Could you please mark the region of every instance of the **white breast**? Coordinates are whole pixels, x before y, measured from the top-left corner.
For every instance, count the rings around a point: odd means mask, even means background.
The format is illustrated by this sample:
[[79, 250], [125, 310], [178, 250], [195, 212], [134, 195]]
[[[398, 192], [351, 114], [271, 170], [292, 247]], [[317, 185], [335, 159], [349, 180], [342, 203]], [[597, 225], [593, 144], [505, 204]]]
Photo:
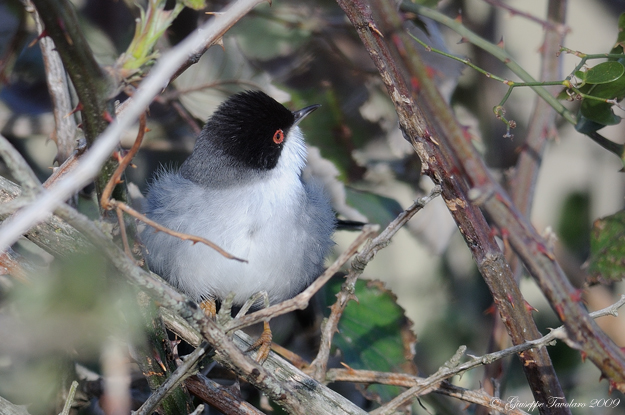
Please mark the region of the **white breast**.
[[207, 189], [195, 184], [176, 173], [164, 173], [156, 180], [148, 197], [148, 204], [152, 206], [147, 213], [154, 220], [174, 230], [203, 237], [217, 244], [230, 253], [249, 262], [245, 263], [227, 259], [203, 244], [195, 244], [147, 229], [142, 235], [149, 267], [196, 300], [209, 297], [223, 299], [231, 292], [236, 293], [235, 304], [242, 304], [256, 292], [267, 291], [273, 304], [297, 294], [321, 272], [324, 258], [332, 243], [330, 238], [333, 230], [333, 214], [327, 200], [319, 204], [320, 195], [301, 183], [300, 174], [305, 162], [306, 152], [299, 129], [295, 128], [289, 135], [277, 166], [264, 179], [223, 189]]

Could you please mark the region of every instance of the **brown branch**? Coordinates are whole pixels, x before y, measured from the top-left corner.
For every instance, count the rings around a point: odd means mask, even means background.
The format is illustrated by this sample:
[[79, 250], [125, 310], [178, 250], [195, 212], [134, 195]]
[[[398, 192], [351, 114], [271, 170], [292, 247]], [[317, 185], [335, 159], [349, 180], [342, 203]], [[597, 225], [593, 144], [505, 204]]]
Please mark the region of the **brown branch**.
[[160, 231], [168, 234], [183, 240], [188, 240], [195, 244], [199, 242], [208, 246], [226, 258], [242, 262], [247, 262], [247, 260], [232, 255], [214, 243], [204, 238], [175, 231], [161, 225], [127, 205], [127, 204], [110, 199], [109, 204], [114, 208], [119, 209], [155, 228], [155, 232]]
[[325, 377], [333, 336], [338, 330], [338, 323], [349, 301], [356, 300], [354, 289], [356, 281], [362, 273], [367, 265], [379, 251], [388, 245], [395, 234], [419, 211], [434, 198], [440, 195], [442, 189], [437, 185], [428, 195], [417, 200], [386, 227], [377, 237], [368, 241], [364, 248], [352, 261], [351, 269], [342, 286], [340, 292], [336, 294], [337, 299], [331, 308], [331, 313], [326, 322], [321, 334], [321, 338], [319, 352], [310, 367], [310, 373], [315, 380], [322, 381]]
[[121, 182], [121, 178], [125, 170], [131, 163], [134, 157], [140, 148], [146, 131], [146, 115], [144, 112], [139, 118], [139, 127], [137, 135], [132, 147], [124, 156], [111, 176], [108, 182], [102, 191], [100, 201], [100, 206], [104, 209], [110, 209], [111, 207], [109, 204], [113, 190]]
[[230, 388], [221, 385], [202, 375], [195, 375], [185, 380], [185, 385], [190, 393], [222, 412], [231, 415], [263, 415], [264, 413], [260, 411], [237, 395], [232, 392]]
[[[518, 15], [537, 23], [546, 29], [555, 32], [561, 38], [572, 30], [567, 26], [563, 22], [549, 19], [545, 20], [539, 18], [529, 13], [524, 12], [505, 3], [500, 0], [482, 0], [485, 2], [495, 7], [507, 10], [513, 16]], [[557, 77], [552, 79], [558, 79]]]
[[[469, 201], [469, 187], [463, 171], [476, 165], [483, 166], [483, 162], [474, 149], [470, 157], [459, 157], [456, 140], [462, 140], [462, 148], [470, 146], [455, 118], [429, 77], [427, 69], [420, 59], [414, 44], [404, 31], [396, 9], [385, 1], [374, 1], [373, 6], [381, 18], [384, 39], [372, 28], [380, 24], [373, 20], [372, 10], [361, 1], [338, 0], [354, 26], [380, 73], [389, 95], [394, 104], [404, 136], [411, 141], [423, 164], [423, 170], [434, 182], [442, 186], [442, 195], [464, 238], [489, 289], [514, 344], [541, 337], [530, 313], [525, 306], [525, 301], [479, 207]], [[547, 405], [548, 396], [563, 396], [548, 355], [545, 350], [533, 350], [521, 357], [524, 370], [536, 400]], [[404, 75], [418, 81], [419, 89], [412, 91]], [[495, 184], [487, 172], [480, 183]], [[394, 44], [394, 56], [388, 44]], [[565, 407], [562, 412], [568, 413]]]
[[[528, 127], [527, 135], [511, 181], [508, 187], [513, 201], [520, 211], [526, 218], [530, 218], [530, 213], [534, 198], [536, 184], [543, 156], [549, 137], [555, 130], [555, 122], [556, 112], [548, 103], [539, 97], [536, 97], [534, 108]], [[545, 34], [541, 51], [542, 66], [539, 80], [561, 79], [561, 59], [558, 52], [564, 41], [565, 31], [547, 30]], [[567, 0], [550, 0], [548, 4], [547, 21], [551, 26], [564, 27], [567, 4]], [[506, 374], [501, 360], [494, 365], [487, 367], [484, 374], [483, 385], [487, 392], [494, 393], [493, 379], [502, 379]], [[495, 322], [491, 342], [495, 344], [495, 348], [504, 348], [508, 339], [504, 338], [503, 323], [499, 317]], [[506, 249], [506, 255], [516, 280], [519, 281], [523, 268], [518, 258], [507, 244]], [[557, 94], [558, 87], [544, 87], [554, 94]]]
[[[523, 354], [535, 348], [543, 348], [554, 343], [557, 339], [562, 340], [568, 344], [570, 341], [565, 328], [562, 326], [552, 330], [549, 334], [538, 339], [529, 341], [506, 349], [481, 356], [474, 356], [464, 363], [459, 363], [460, 359], [464, 354], [466, 347], [462, 345], [453, 357], [436, 371], [437, 372], [425, 379], [412, 377], [413, 385], [404, 384], [400, 386], [407, 386], [412, 387], [394, 399], [371, 413], [371, 415], [381, 415], [392, 414], [400, 406], [409, 400], [430, 392], [441, 386], [441, 382], [455, 375], [462, 374], [468, 370], [500, 360], [505, 357], [514, 354]], [[610, 315], [617, 316], [617, 310], [625, 304], [625, 294], [617, 302], [601, 310], [595, 311], [589, 315], [593, 318], [597, 318]], [[404, 382], [408, 379], [407, 375], [387, 374], [376, 372], [371, 372], [372, 377], [376, 376], [385, 384], [384, 380], [396, 382]], [[550, 405], [549, 411], [553, 412], [553, 405]]]
[[[406, 387], [408, 388], [429, 383], [428, 378], [422, 378], [406, 374], [347, 369], [329, 369], [325, 378], [326, 382], [349, 382], [367, 384], [382, 384]], [[528, 415], [527, 413], [519, 409], [507, 407], [506, 403], [486, 393], [482, 390], [470, 390], [453, 385], [445, 381], [439, 382], [437, 388], [430, 391], [433, 393], [443, 394], [470, 403], [480, 405], [491, 410], [497, 411], [507, 415]]]
[[[442, 100], [428, 97], [422, 104], [431, 107], [431, 113], [436, 115], [438, 134], [437, 138], [446, 143], [460, 164], [462, 170], [473, 189], [470, 193], [472, 202], [482, 206], [498, 227], [509, 235], [509, 241], [542, 291], [549, 301], [550, 305], [567, 328], [571, 337], [575, 339], [576, 348], [586, 353], [589, 358], [611, 382], [614, 388], [625, 391], [625, 355], [589, 316], [576, 291], [551, 253], [547, 251], [548, 244], [532, 225], [518, 210], [506, 193], [491, 175], [477, 151], [464, 137], [462, 129], [448, 107]], [[425, 84], [429, 82], [425, 76], [419, 79]], [[422, 7], [412, 4], [413, 9]], [[539, 385], [531, 384], [532, 390]]]

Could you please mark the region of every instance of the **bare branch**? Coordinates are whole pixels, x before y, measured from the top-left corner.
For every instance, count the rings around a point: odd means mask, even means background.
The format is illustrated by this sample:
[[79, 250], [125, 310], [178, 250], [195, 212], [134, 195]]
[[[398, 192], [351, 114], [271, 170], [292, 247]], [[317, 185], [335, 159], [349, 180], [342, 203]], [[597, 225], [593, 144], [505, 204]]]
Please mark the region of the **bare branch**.
[[362, 252], [357, 255], [352, 262], [350, 271], [337, 296], [337, 300], [331, 308], [331, 313], [326, 322], [322, 332], [319, 351], [317, 356], [311, 364], [311, 369], [312, 377], [319, 381], [324, 379], [330, 353], [331, 345], [334, 333], [338, 331], [338, 324], [344, 310], [350, 300], [355, 299], [353, 292], [356, 281], [377, 252], [390, 244], [391, 239], [403, 225], [407, 222], [431, 200], [440, 195], [441, 191], [440, 186], [435, 186], [428, 195], [418, 199], [407, 209], [388, 225], [384, 231], [374, 239], [368, 241]]
[[169, 392], [188, 377], [193, 375], [199, 361], [203, 358], [210, 347], [208, 343], [202, 342], [194, 351], [185, 357], [183, 362], [167, 380], [167, 381], [160, 386], [158, 390], [154, 391], [150, 396], [134, 414], [135, 415], [150, 415], [157, 407], [162, 400], [166, 397]]

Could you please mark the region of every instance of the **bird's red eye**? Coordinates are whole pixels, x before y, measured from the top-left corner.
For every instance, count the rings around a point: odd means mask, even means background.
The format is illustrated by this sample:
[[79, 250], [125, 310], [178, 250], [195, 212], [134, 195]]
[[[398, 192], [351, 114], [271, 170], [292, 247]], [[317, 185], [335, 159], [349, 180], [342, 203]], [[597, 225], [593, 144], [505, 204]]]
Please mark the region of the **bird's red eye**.
[[273, 138], [274, 143], [279, 144], [281, 144], [284, 140], [284, 133], [282, 129], [279, 129], [274, 133]]

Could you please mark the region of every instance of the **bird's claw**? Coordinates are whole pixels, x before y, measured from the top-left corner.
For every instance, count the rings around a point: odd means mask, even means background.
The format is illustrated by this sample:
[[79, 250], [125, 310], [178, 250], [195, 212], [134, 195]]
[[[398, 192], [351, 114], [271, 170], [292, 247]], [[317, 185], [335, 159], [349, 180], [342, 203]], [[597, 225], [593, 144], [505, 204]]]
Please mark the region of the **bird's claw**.
[[255, 360], [261, 364], [265, 362], [268, 357], [272, 347], [272, 334], [271, 329], [268, 322], [264, 322], [263, 331], [259, 338], [246, 350], [246, 353], [257, 349]]

